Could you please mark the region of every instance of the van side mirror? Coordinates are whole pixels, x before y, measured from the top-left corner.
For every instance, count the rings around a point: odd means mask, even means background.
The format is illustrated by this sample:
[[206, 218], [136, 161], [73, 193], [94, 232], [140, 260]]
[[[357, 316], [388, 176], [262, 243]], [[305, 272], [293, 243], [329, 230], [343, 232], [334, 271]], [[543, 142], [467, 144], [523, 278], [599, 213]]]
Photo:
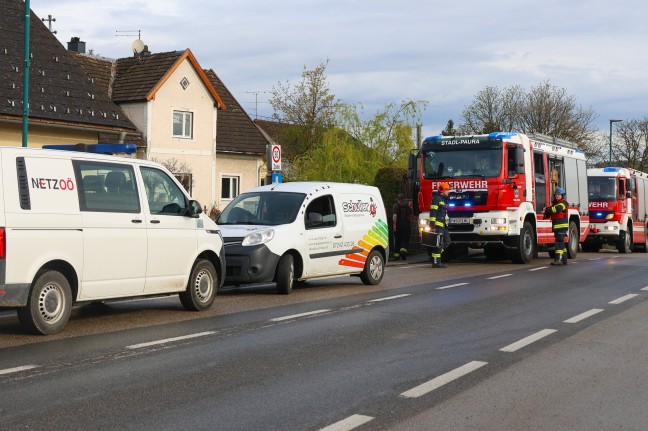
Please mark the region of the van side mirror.
[[203, 212], [201, 204], [198, 201], [194, 200], [190, 200], [187, 208], [184, 214], [182, 215], [193, 218], [198, 218], [201, 213]]

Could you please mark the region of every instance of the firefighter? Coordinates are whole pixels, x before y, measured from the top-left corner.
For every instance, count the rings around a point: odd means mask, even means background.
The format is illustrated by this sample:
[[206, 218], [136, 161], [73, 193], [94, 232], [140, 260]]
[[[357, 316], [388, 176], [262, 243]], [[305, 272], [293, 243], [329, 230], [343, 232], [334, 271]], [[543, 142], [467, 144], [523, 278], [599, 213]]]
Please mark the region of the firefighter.
[[557, 266], [567, 265], [567, 252], [565, 243], [565, 239], [569, 226], [567, 209], [568, 203], [565, 199], [565, 190], [559, 187], [554, 190], [554, 198], [552, 202], [552, 206], [544, 208], [544, 212], [545, 218], [551, 218], [552, 222], [552, 229], [554, 233], [555, 241], [555, 250], [554, 261], [550, 263]]
[[447, 203], [450, 187], [447, 182], [443, 182], [438, 185], [438, 194], [435, 195], [430, 206], [430, 212], [429, 225], [431, 231], [442, 235], [442, 242], [440, 247], [433, 247], [431, 254], [433, 262], [433, 268], [444, 268], [447, 266], [441, 262], [441, 255], [450, 243], [450, 238], [446, 223], [447, 207]]
[[411, 235], [411, 218], [413, 214], [412, 208], [406, 202], [404, 194], [400, 193], [398, 196], [397, 201], [394, 205], [392, 211], [392, 217], [395, 240], [394, 249], [394, 258], [399, 259], [406, 260], [408, 251], [410, 237]]

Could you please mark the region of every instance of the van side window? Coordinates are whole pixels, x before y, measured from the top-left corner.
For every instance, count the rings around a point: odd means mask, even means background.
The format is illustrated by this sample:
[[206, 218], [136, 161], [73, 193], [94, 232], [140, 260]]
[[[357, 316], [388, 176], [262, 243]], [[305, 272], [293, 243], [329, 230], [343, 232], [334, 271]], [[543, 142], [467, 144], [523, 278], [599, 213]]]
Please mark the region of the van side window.
[[307, 229], [311, 229], [329, 227], [335, 226], [337, 221], [336, 218], [335, 210], [332, 196], [328, 195], [316, 199], [310, 203], [307, 207], [305, 215], [305, 225]]
[[150, 214], [177, 216], [182, 216], [186, 211], [188, 207], [188, 202], [180, 188], [172, 178], [163, 171], [154, 168], [146, 167], [140, 167], [144, 183]]
[[140, 203], [135, 180], [133, 167], [129, 165], [88, 161], [74, 160], [73, 165], [79, 188], [80, 211], [140, 213]]

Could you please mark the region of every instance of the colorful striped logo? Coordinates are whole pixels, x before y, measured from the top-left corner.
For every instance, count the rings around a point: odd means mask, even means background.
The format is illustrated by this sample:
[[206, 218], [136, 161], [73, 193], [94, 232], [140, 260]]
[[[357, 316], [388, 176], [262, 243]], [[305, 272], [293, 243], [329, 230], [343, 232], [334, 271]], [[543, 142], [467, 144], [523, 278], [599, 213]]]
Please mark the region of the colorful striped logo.
[[379, 245], [386, 249], [388, 245], [388, 226], [384, 221], [379, 219], [365, 235], [357, 243], [353, 248], [354, 252], [344, 255], [346, 256], [339, 261], [339, 265], [362, 269], [365, 265], [365, 263], [369, 254], [373, 248]]

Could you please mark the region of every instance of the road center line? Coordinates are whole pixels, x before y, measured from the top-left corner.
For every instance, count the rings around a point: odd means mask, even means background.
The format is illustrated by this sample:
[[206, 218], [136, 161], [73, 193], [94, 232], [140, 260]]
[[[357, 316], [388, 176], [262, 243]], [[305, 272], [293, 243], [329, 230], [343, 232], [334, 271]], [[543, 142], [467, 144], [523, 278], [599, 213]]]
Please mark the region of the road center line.
[[529, 269], [529, 273], [530, 272], [536, 271], [548, 268], [548, 266], [544, 266], [540, 267]]
[[386, 297], [375, 299], [368, 301], [369, 302], [379, 302], [384, 301], [401, 298], [406, 297], [412, 295], [410, 294], [400, 294], [402, 295], [397, 295]]
[[355, 414], [343, 420], [331, 425], [321, 429], [320, 431], [347, 431], [357, 427], [374, 419], [373, 417]]
[[426, 394], [436, 389], [478, 369], [487, 364], [487, 362], [477, 361], [472, 361], [447, 373], [439, 376], [431, 380], [400, 394], [402, 397], [411, 398], [416, 398]]
[[210, 335], [215, 333], [215, 331], [208, 331], [204, 332], [192, 334], [182, 336], [169, 338], [148, 342], [142, 343], [126, 346], [127, 349], [135, 349], [153, 346], [154, 345], [166, 344], [167, 343], [184, 340], [205, 336]]
[[302, 317], [314, 315], [323, 313], [331, 311], [330, 309], [320, 309], [322, 310], [317, 310], [309, 312], [302, 313], [291, 315], [270, 319], [271, 321], [276, 322], [288, 320]]
[[551, 329], [545, 329], [536, 333], [524, 338], [501, 349], [499, 351], [508, 352], [514, 352], [547, 336], [558, 331]]
[[571, 318], [564, 321], [566, 323], [576, 323], [587, 318], [604, 311], [603, 309], [592, 309], [590, 310], [585, 312]]
[[38, 367], [35, 365], [23, 365], [25, 366], [20, 366], [12, 368], [0, 370], [0, 375], [3, 375], [18, 372], [27, 370], [32, 369]]
[[458, 283], [454, 284], [440, 287], [437, 287], [436, 290], [440, 290], [447, 289], [460, 286], [466, 285], [469, 283]]
[[502, 278], [508, 277], [514, 275], [509, 273], [510, 274], [506, 274], [490, 277], [486, 278], [489, 280], [492, 280]]
[[609, 302], [609, 304], [619, 304], [635, 297], [639, 295], [637, 294], [629, 294], [624, 296], [623, 296], [614, 300]]

